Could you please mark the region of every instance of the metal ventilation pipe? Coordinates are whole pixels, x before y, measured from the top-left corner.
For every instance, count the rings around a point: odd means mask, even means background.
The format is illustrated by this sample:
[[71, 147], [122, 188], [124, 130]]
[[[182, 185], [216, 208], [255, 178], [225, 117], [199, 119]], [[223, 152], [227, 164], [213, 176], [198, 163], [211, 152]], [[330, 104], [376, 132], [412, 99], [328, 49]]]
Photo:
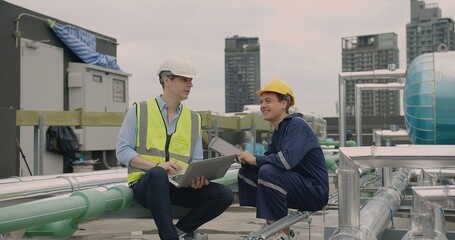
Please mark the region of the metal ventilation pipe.
[[401, 204], [401, 197], [410, 181], [411, 170], [405, 169], [395, 173], [390, 187], [380, 187], [373, 197], [365, 204], [360, 213], [360, 230], [362, 234], [362, 239], [376, 239], [382, 233], [389, 223], [394, 214]]
[[47, 179], [32, 181], [20, 182], [8, 184], [2, 184], [0, 190], [0, 202], [29, 198], [54, 194], [59, 194], [78, 191], [95, 187], [102, 185], [117, 183], [123, 183], [127, 181], [125, 172], [120, 172], [118, 173], [113, 173], [93, 175], [78, 176], [74, 177], [68, 176], [60, 176], [53, 179]]
[[392, 147], [372, 147], [340, 148], [340, 167], [338, 172], [339, 178], [339, 227], [330, 238], [331, 240], [340, 239], [369, 239], [364, 237], [363, 233], [360, 229], [360, 207], [359, 176], [357, 170], [359, 166], [364, 167], [392, 167], [405, 168], [411, 166], [420, 168], [441, 167], [454, 167], [453, 159], [455, 156], [455, 146], [446, 146], [442, 145], [434, 146], [411, 145], [406, 146]]
[[61, 174], [53, 175], [43, 175], [31, 176], [21, 177], [13, 176], [8, 178], [2, 179], [0, 179], [0, 184], [7, 184], [21, 182], [35, 181], [39, 180], [50, 179], [61, 177], [77, 177], [91, 175], [97, 175], [113, 173], [124, 173], [128, 172], [126, 168], [122, 168], [120, 169], [116, 169], [104, 170], [88, 172], [72, 173]]
[[[413, 208], [411, 211], [411, 224], [410, 229], [402, 239], [403, 240], [420, 239], [418, 238], [442, 239], [440, 240], [446, 239], [445, 220], [443, 209], [438, 205], [433, 204], [420, 196], [416, 195], [416, 192], [413, 187], [413, 195], [414, 203]], [[424, 170], [422, 170], [419, 177], [418, 184], [420, 186], [434, 186], [430, 188], [433, 190], [437, 183], [437, 178], [428, 173]], [[447, 190], [446, 194], [449, 193], [450, 195], [450, 186], [443, 186]], [[434, 195], [431, 197], [435, 197]]]

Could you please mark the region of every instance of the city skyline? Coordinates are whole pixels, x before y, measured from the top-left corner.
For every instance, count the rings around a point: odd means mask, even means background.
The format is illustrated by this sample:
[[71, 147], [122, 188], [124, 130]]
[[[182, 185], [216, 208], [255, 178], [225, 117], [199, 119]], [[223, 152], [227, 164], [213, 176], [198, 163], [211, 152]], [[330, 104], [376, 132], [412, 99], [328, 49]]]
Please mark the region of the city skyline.
[[[235, 35], [259, 38], [261, 49], [261, 85], [278, 78], [288, 82], [293, 89], [296, 99], [296, 105], [301, 112], [311, 112], [327, 117], [337, 116], [335, 111], [338, 98], [338, 75], [341, 71], [341, 39], [344, 37], [392, 32], [397, 34], [400, 53], [400, 65], [403, 69], [406, 65], [406, 24], [410, 22], [410, 0], [400, 1], [387, 0], [379, 1], [348, 0], [335, 2], [317, 1], [302, 1], [292, 0], [285, 3], [270, 0], [264, 1], [212, 1], [208, 0], [192, 1], [136, 1], [132, 2], [99, 0], [64, 1], [50, 0], [31, 1], [23, 0], [8, 0], [8, 2], [74, 25], [117, 39], [118, 43], [117, 50], [118, 63], [124, 71], [133, 74], [130, 80], [130, 102], [157, 96], [161, 91], [156, 74], [156, 70], [163, 59], [172, 54], [181, 53], [190, 57], [193, 61], [200, 78], [193, 81], [194, 87], [188, 99], [184, 103], [194, 110], [202, 111], [209, 110], [220, 113], [224, 113], [224, 39]], [[455, 18], [455, 2], [448, 0], [425, 1], [425, 3], [437, 3], [441, 9], [443, 18]]]

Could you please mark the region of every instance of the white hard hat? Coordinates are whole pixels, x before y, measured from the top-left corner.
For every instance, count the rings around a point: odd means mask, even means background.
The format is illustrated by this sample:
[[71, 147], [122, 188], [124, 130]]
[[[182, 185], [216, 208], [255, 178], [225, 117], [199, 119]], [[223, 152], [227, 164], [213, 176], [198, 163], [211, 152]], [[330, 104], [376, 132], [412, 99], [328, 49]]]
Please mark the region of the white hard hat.
[[157, 72], [158, 76], [163, 71], [169, 71], [174, 75], [190, 78], [196, 78], [197, 76], [192, 62], [186, 56], [174, 55], [172, 56], [171, 56], [162, 63]]

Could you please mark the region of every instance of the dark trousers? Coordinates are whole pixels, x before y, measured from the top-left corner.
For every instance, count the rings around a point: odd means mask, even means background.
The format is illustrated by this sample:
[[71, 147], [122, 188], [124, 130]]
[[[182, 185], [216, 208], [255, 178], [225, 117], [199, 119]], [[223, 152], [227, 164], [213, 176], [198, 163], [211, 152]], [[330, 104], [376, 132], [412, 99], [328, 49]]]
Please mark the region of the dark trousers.
[[324, 207], [328, 199], [326, 194], [323, 194], [321, 187], [312, 180], [304, 177], [297, 173], [279, 168], [270, 164], [265, 164], [259, 168], [243, 167], [239, 169], [238, 181], [239, 193], [239, 204], [242, 206], [249, 206], [256, 207], [257, 218], [276, 221], [284, 217], [288, 214], [288, 208], [297, 209], [303, 211], [318, 211]]
[[[135, 200], [142, 206], [150, 210], [152, 214], [159, 233], [160, 239], [173, 240], [179, 238], [175, 227], [185, 232], [190, 233], [194, 231], [202, 225], [215, 218], [225, 211], [233, 203], [233, 193], [229, 188], [221, 184], [211, 182], [206, 186], [200, 189], [194, 189], [190, 187], [184, 188], [177, 188], [173, 185], [169, 183], [167, 171], [160, 167], [154, 167], [148, 171], [131, 187], [133, 191]], [[175, 226], [173, 225], [172, 209], [172, 205], [179, 206], [192, 209], [183, 217], [179, 220]]]

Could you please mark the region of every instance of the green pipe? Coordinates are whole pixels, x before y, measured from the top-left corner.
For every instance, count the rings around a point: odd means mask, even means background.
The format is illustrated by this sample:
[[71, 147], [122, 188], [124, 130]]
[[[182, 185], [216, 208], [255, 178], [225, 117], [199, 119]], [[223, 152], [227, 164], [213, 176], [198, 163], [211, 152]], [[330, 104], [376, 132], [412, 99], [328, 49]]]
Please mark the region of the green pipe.
[[[339, 148], [339, 141], [330, 141], [327, 140], [319, 142], [321, 144], [319, 145], [330, 146], [335, 146], [335, 148]], [[355, 141], [354, 140], [350, 140], [346, 142], [346, 147], [356, 147], [357, 145]]]
[[72, 235], [77, 229], [78, 224], [88, 218], [98, 215], [107, 210], [118, 210], [130, 206], [133, 201], [133, 195], [131, 190], [125, 186], [115, 186], [104, 192], [93, 190], [88, 190], [72, 193], [69, 198], [51, 200], [47, 201], [22, 204], [0, 208], [0, 234], [27, 228], [33, 226], [26, 230], [25, 237], [42, 236], [67, 237]]
[[[79, 224], [88, 218], [99, 215], [107, 210], [119, 210], [129, 207], [133, 201], [133, 195], [130, 188], [123, 186], [116, 186], [104, 192], [93, 190], [87, 190], [73, 193], [67, 198], [38, 202], [21, 204], [0, 208], [0, 234], [27, 228], [24, 237], [34, 237], [41, 236], [62, 238], [71, 236], [78, 228]], [[237, 179], [238, 169], [234, 169], [228, 171], [224, 177], [212, 181], [225, 185], [237, 185]]]
[[235, 184], [236, 186], [237, 182], [238, 169], [234, 169], [232, 170], [228, 170], [228, 171], [223, 178], [219, 178], [219, 179], [212, 180], [212, 182], [216, 182], [222, 184], [226, 186], [229, 186]]
[[328, 169], [330, 169], [333, 173], [337, 173], [338, 166], [333, 158], [329, 158], [325, 157], [325, 162]]

